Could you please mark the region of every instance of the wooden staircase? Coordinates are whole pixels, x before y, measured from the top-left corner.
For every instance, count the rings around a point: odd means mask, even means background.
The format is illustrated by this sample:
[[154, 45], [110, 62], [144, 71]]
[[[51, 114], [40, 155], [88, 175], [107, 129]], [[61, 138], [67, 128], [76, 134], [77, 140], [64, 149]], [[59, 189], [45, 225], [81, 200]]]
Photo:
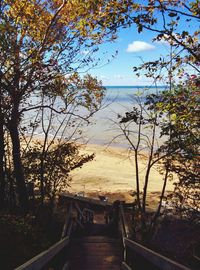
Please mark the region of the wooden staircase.
[[70, 262], [69, 269], [72, 270], [120, 270], [121, 263], [123, 258], [121, 241], [118, 237], [117, 233], [113, 234], [111, 227], [109, 225], [105, 224], [91, 223], [93, 224], [87, 224], [82, 232], [76, 238], [76, 235], [72, 238], [70, 252]]
[[116, 239], [106, 236], [84, 236], [84, 237], [73, 239], [71, 244], [70, 253], [70, 262], [69, 269], [72, 270], [120, 270], [122, 259], [122, 250], [120, 240]]
[[61, 237], [61, 240], [56, 243], [47, 250], [44, 251], [17, 268], [15, 270], [100, 270], [147, 270], [189, 270], [191, 269], [174, 261], [136, 242], [129, 238], [129, 232], [124, 210], [124, 204], [119, 202], [112, 205], [106, 202], [93, 199], [75, 196], [67, 194], [63, 196], [67, 203], [66, 218]]

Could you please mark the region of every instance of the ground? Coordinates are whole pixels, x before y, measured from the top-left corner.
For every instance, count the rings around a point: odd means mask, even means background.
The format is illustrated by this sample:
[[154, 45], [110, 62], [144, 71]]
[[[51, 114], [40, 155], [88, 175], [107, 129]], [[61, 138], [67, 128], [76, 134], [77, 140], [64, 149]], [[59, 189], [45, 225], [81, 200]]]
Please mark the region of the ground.
[[[79, 169], [74, 170], [71, 175], [72, 177], [71, 187], [66, 189], [67, 191], [72, 192], [84, 192], [87, 194], [91, 193], [112, 194], [122, 194], [120, 193], [126, 194], [126, 200], [130, 201], [132, 199], [129, 194], [135, 189], [135, 171], [133, 159], [127, 151], [126, 149], [122, 148], [101, 146], [99, 145], [87, 145], [82, 148], [83, 153], [89, 153], [87, 154], [95, 153], [95, 157], [93, 161], [89, 162]], [[160, 192], [163, 184], [162, 175], [161, 176], [156, 167], [155, 166], [151, 172], [148, 190], [150, 193], [154, 194], [154, 192]], [[145, 165], [147, 161], [145, 155], [139, 159], [140, 173], [140, 183], [144, 182], [145, 169]], [[168, 192], [173, 190], [173, 182], [168, 182], [167, 188]]]

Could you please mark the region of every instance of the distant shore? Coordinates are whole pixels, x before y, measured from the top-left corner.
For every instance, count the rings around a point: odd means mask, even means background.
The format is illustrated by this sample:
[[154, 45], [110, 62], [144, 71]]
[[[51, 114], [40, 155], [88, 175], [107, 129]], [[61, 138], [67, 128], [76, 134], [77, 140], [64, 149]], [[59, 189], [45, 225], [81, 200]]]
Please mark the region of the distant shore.
[[[111, 200], [118, 199], [129, 201], [133, 200], [131, 194], [135, 189], [135, 171], [133, 161], [125, 149], [121, 148], [112, 147], [108, 147], [97, 145], [92, 144], [82, 147], [82, 152], [88, 154], [95, 153], [95, 157], [93, 161], [89, 162], [79, 169], [74, 170], [71, 174], [72, 178], [71, 187], [66, 190], [74, 193], [83, 192], [87, 195], [95, 197], [95, 195], [102, 194], [108, 196]], [[157, 170], [153, 169], [150, 178], [149, 186], [148, 190], [152, 197], [159, 197], [162, 187], [163, 182], [162, 177]], [[141, 181], [141, 187], [144, 180], [145, 170], [145, 157], [139, 160]], [[173, 191], [173, 183], [169, 182], [167, 186], [167, 191]]]

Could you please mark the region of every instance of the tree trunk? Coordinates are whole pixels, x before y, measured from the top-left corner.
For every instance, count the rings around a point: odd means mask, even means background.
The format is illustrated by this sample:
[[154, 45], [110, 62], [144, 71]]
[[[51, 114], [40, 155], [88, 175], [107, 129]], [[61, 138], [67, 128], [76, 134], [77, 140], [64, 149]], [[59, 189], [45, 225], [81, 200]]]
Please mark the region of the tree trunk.
[[161, 210], [162, 204], [164, 197], [167, 183], [168, 179], [169, 169], [169, 165], [167, 165], [166, 168], [165, 174], [164, 181], [161, 194], [159, 203], [158, 208], [151, 223], [150, 228], [150, 232], [151, 236], [153, 236], [157, 223], [157, 219], [159, 218]]
[[2, 110], [1, 105], [1, 99], [0, 102], [0, 208], [2, 208], [4, 207], [5, 195], [5, 181], [4, 164], [4, 129], [3, 131], [4, 124], [3, 124], [4, 122]]
[[28, 198], [25, 181], [22, 163], [21, 158], [21, 151], [19, 134], [18, 129], [18, 120], [15, 113], [15, 115], [13, 115], [10, 126], [10, 133], [12, 144], [12, 151], [14, 168], [14, 172], [16, 180], [17, 190], [20, 208], [24, 211], [26, 212], [28, 209]]

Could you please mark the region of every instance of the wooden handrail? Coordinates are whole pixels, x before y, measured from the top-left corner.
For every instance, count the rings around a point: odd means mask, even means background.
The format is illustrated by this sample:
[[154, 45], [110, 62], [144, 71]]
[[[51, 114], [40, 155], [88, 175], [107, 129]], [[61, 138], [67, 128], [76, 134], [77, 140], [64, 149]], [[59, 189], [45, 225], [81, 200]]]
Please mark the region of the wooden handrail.
[[93, 199], [89, 198], [76, 195], [68, 193], [61, 193], [60, 196], [61, 197], [68, 199], [70, 199], [81, 202], [86, 203], [92, 204], [94, 205], [106, 207], [107, 206], [111, 206], [112, 204], [106, 201], [101, 201], [97, 199]]
[[130, 231], [129, 233], [128, 225], [126, 221], [125, 215], [122, 203], [120, 203], [119, 208], [119, 218], [121, 223], [121, 227], [122, 237], [125, 238], [123, 237], [128, 238], [130, 235]]
[[156, 252], [151, 250], [144, 246], [136, 242], [129, 239], [125, 238], [125, 246], [128, 247], [137, 254], [138, 254], [145, 258], [154, 265], [158, 267], [163, 270], [189, 270], [191, 269], [170, 259]]
[[85, 207], [82, 211], [84, 217], [85, 215], [85, 222], [88, 223], [93, 223], [94, 215], [94, 211], [90, 209], [86, 208]]
[[67, 235], [69, 235], [69, 233], [67, 233], [68, 228], [71, 221], [72, 209], [73, 205], [72, 207], [72, 203], [71, 202], [68, 208], [65, 221], [62, 232], [61, 239], [62, 239]]
[[[62, 249], [68, 245], [71, 233], [75, 224], [79, 224], [83, 228], [83, 224], [89, 222], [93, 222], [94, 211], [90, 209], [86, 208], [81, 209], [81, 208], [78, 203], [87, 203], [96, 205], [105, 206], [104, 207], [108, 205], [108, 203], [92, 199], [82, 197], [78, 196], [72, 195], [67, 194], [66, 197], [71, 200], [67, 210], [65, 221], [62, 232], [61, 236], [61, 240], [56, 243], [53, 245], [48, 249], [42, 252], [36, 256], [15, 269], [16, 270], [39, 270], [47, 266]], [[66, 269], [68, 262], [66, 262], [63, 269]], [[65, 195], [61, 195], [64, 196], [65, 198]], [[75, 214], [76, 216], [73, 215]]]
[[83, 211], [84, 212], [88, 212], [94, 215], [94, 211], [88, 208], [84, 208]]
[[124, 262], [122, 262], [121, 269], [124, 270], [133, 270]]
[[83, 213], [79, 206], [77, 202], [76, 203], [75, 201], [74, 206], [77, 212], [79, 219], [80, 221], [80, 219], [84, 219]]
[[[88, 202], [92, 203], [92, 199], [84, 198], [79, 199], [72, 197], [73, 200], [71, 200], [68, 209], [66, 216], [65, 222], [62, 233], [61, 240], [46, 250], [36, 256], [14, 270], [39, 270], [43, 268], [48, 266], [51, 261], [66, 247], [68, 246], [71, 232], [75, 223], [79, 224], [80, 226], [84, 226], [84, 223], [90, 222], [90, 218], [93, 218], [94, 213], [91, 209], [85, 208], [82, 209], [83, 205], [82, 203]], [[122, 202], [115, 209], [120, 210], [114, 212], [119, 219], [121, 227], [122, 238], [124, 246], [124, 262], [122, 262], [122, 270], [131, 270], [132, 261], [128, 259], [130, 259], [133, 255], [137, 255], [136, 260], [137, 262], [137, 257], [146, 259], [150, 264], [155, 266], [163, 270], [190, 270], [189, 268], [178, 263], [132, 240], [128, 239], [129, 234], [128, 225], [126, 221], [125, 215]], [[106, 205], [106, 202], [100, 202], [100, 206]], [[64, 269], [66, 269], [68, 265], [67, 261], [64, 266]], [[79, 206], [79, 202], [81, 202], [81, 206]]]
[[[170, 259], [136, 242], [132, 240], [128, 239], [129, 235], [130, 235], [127, 222], [126, 221], [123, 205], [124, 204], [120, 203], [119, 208], [119, 217], [121, 228], [122, 237], [124, 248], [124, 262], [122, 262], [122, 269], [125, 270], [131, 270], [131, 267], [128, 265], [127, 260], [127, 252], [132, 258], [131, 254], [131, 250], [134, 254], [136, 254], [146, 259], [151, 264], [163, 270], [190, 270], [189, 268]], [[130, 251], [128, 253], [128, 249], [129, 247]]]
[[52, 246], [48, 249], [39, 254], [15, 269], [16, 270], [39, 270], [41, 269], [51, 261], [62, 249], [68, 245], [69, 241], [69, 237], [65, 237], [65, 238], [61, 240]]

